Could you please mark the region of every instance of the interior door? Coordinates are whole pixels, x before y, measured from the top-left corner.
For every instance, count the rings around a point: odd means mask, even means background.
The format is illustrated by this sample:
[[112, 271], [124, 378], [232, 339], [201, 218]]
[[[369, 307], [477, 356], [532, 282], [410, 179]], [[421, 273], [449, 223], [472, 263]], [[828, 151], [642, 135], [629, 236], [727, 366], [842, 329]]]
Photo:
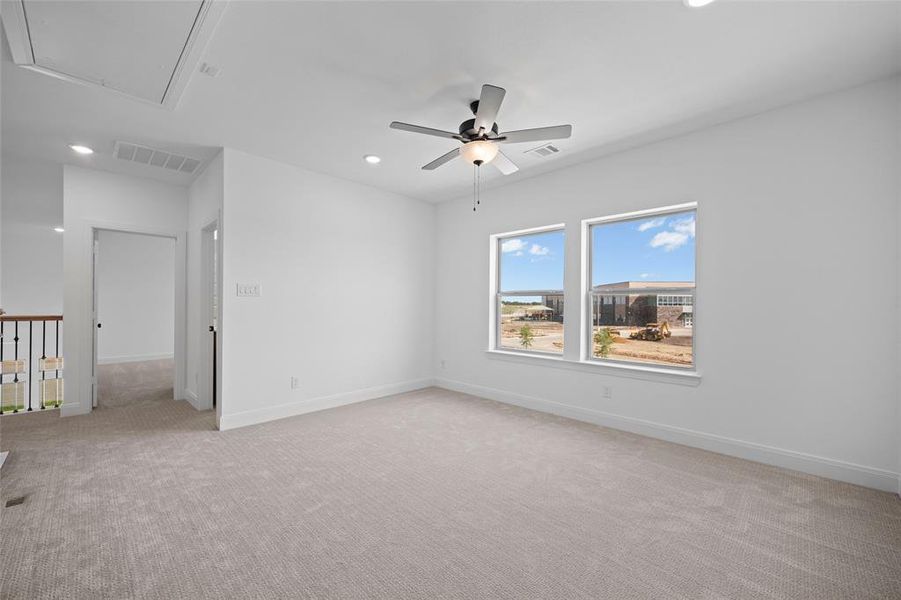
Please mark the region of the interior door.
[[203, 301], [201, 307], [201, 322], [202, 332], [201, 356], [198, 386], [199, 404], [207, 408], [216, 408], [217, 400], [216, 377], [216, 365], [217, 361], [216, 350], [217, 343], [219, 302], [218, 295], [218, 235], [217, 224], [213, 222], [203, 229], [201, 245], [201, 282], [203, 293]]
[[218, 320], [219, 310], [219, 260], [218, 237], [218, 228], [214, 228], [212, 232], [212, 262], [210, 275], [211, 279], [209, 292], [210, 306], [210, 329], [212, 333], [211, 348], [211, 390], [212, 408], [216, 410], [218, 395], [217, 383], [218, 377], [217, 373], [218, 359], [218, 340], [219, 324]]
[[95, 229], [94, 234], [92, 252], [92, 328], [93, 332], [91, 380], [92, 388], [92, 407], [98, 407], [98, 380], [97, 373], [98, 351], [98, 343], [99, 331], [101, 324], [98, 319], [98, 308], [99, 304], [98, 291], [99, 288], [98, 283], [97, 268], [99, 252], [99, 244], [98, 233]]

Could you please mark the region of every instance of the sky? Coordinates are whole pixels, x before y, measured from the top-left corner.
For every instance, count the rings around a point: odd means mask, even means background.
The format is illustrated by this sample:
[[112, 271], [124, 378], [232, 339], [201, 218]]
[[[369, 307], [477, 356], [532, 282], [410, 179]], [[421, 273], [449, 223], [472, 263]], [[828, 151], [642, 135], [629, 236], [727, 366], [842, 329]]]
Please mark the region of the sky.
[[564, 231], [555, 231], [503, 239], [501, 243], [500, 274], [500, 291], [555, 290], [563, 290], [564, 254]]
[[[614, 222], [592, 226], [592, 285], [625, 281], [693, 281], [695, 258], [695, 211], [689, 211], [644, 219]], [[564, 235], [562, 231], [556, 231], [502, 239], [500, 265], [500, 287], [502, 291], [563, 290], [564, 250]]]
[[629, 281], [695, 281], [695, 211], [688, 211], [644, 219], [613, 222], [592, 227], [592, 285]]

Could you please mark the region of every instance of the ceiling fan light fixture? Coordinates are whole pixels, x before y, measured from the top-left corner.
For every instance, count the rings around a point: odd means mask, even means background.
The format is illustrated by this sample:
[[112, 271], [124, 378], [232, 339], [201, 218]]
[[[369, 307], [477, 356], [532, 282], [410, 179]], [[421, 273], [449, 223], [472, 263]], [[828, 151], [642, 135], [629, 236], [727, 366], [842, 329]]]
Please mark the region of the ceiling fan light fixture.
[[496, 143], [484, 140], [475, 140], [464, 144], [460, 150], [460, 154], [464, 160], [472, 164], [486, 164], [490, 162], [497, 156], [499, 149]]

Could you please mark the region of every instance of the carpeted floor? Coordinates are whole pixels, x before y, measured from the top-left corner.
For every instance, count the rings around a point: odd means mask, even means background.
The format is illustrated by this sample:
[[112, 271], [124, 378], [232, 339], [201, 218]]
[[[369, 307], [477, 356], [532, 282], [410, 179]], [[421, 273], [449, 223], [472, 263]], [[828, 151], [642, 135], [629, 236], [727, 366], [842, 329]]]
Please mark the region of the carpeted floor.
[[163, 401], [98, 411], [89, 416], [60, 419], [53, 413], [2, 417], [0, 448], [13, 451], [2, 471], [2, 500], [25, 495], [25, 503], [1, 510], [2, 598], [152, 598], [156, 599], [253, 598], [517, 599], [756, 598], [814, 599], [901, 598], [901, 500], [891, 495], [436, 389], [429, 389], [222, 433], [214, 431], [211, 413], [198, 413], [185, 403]]
[[122, 406], [173, 399], [174, 359], [162, 359], [160, 360], [141, 361], [98, 365], [98, 407], [105, 408]]

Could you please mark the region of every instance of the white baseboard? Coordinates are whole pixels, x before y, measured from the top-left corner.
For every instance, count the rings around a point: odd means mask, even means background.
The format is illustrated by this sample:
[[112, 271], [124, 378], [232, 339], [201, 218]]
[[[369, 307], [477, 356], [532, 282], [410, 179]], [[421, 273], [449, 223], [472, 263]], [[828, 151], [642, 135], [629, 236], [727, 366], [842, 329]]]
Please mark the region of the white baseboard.
[[872, 488], [897, 493], [899, 489], [899, 474], [891, 471], [740, 440], [586, 408], [577, 407], [539, 398], [453, 380], [437, 378], [434, 385], [442, 388], [566, 417], [595, 424], [749, 460]]
[[201, 406], [199, 400], [199, 399], [196, 393], [189, 389], [185, 389], [183, 393], [184, 399], [190, 403], [192, 407], [199, 411], [206, 410], [211, 407]]
[[60, 409], [60, 415], [63, 417], [77, 416], [91, 413], [90, 401], [85, 405], [75, 402], [64, 401]]
[[427, 378], [373, 387], [310, 399], [232, 414], [221, 414], [219, 425], [220, 430], [227, 430], [327, 409], [401, 393], [408, 392], [433, 386], [435, 380]]
[[137, 362], [168, 359], [173, 359], [174, 356], [171, 352], [166, 354], [129, 355], [98, 357], [98, 364], [104, 365], [111, 364]]

